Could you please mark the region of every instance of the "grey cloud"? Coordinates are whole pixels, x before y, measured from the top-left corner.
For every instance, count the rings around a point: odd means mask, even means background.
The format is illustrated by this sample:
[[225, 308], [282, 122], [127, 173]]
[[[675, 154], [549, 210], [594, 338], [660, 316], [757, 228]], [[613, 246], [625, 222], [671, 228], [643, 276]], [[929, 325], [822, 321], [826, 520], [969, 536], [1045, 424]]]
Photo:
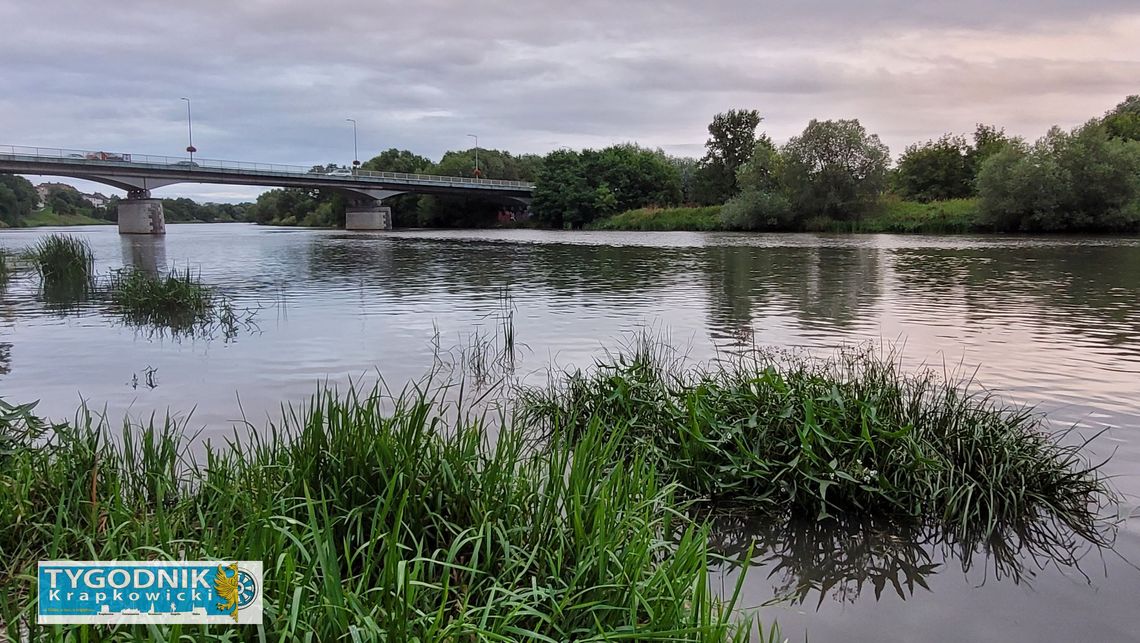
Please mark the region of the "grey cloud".
[[[1033, 137], [1055, 122], [1070, 127], [1140, 90], [1140, 32], [1140, 10], [1133, 0], [1103, 0], [1093, 9], [1075, 0], [1012, 0], [1007, 2], [911, 0], [781, 2], [657, 0], [553, 2], [284, 2], [257, 0], [157, 4], [133, 0], [109, 3], [0, 1], [0, 23], [9, 25], [0, 44], [0, 143], [41, 144], [177, 155], [185, 145], [183, 96], [193, 96], [196, 142], [203, 156], [300, 164], [351, 160], [351, 130], [344, 118], [358, 119], [362, 157], [394, 145], [432, 157], [471, 144], [466, 133], [478, 132], [482, 145], [525, 152], [630, 140], [698, 156], [710, 115], [734, 107], [756, 107], [765, 115], [764, 128], [779, 142], [799, 132], [809, 118], [858, 117], [898, 152], [908, 143], [990, 121]], [[1028, 36], [1062, 38], [1106, 26], [1121, 44], [1109, 56], [1024, 42], [1025, 51], [1005, 51], [1000, 44]], [[183, 194], [233, 199], [233, 191], [183, 185]], [[941, 38], [958, 48], [930, 45]]]

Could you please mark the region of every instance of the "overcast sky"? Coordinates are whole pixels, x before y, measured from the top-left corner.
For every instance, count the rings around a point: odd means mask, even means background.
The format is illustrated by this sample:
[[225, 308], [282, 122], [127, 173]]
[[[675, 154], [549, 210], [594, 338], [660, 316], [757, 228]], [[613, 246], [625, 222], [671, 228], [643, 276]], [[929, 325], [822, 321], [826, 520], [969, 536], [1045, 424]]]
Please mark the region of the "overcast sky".
[[[1140, 93], [1140, 3], [1136, 0], [822, 0], [814, 1], [702, 0], [450, 1], [384, 2], [208, 0], [175, 3], [134, 0], [0, 0], [0, 143], [176, 155], [186, 147], [185, 95], [193, 99], [194, 139], [200, 157], [309, 165], [352, 160], [352, 117], [358, 121], [361, 159], [389, 147], [407, 148], [430, 158], [472, 145], [468, 133], [479, 134], [480, 146], [542, 154], [558, 146], [585, 147], [632, 141], [682, 155], [701, 156], [711, 115], [730, 108], [756, 108], [765, 116], [761, 127], [779, 143], [801, 131], [810, 118], [858, 118], [889, 145], [895, 158], [907, 144], [952, 132], [970, 132], [978, 121], [1004, 126], [1009, 133], [1035, 138], [1053, 124], [1072, 127], [1109, 109], [1129, 94]], [[225, 201], [254, 198], [258, 188], [185, 185], [156, 190], [156, 195]]]

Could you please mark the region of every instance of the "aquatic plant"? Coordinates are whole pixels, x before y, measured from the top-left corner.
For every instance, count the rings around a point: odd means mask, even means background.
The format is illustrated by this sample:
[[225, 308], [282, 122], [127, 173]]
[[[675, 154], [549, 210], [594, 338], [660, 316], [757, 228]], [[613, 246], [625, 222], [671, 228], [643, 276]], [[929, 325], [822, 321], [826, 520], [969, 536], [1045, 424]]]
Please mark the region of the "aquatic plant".
[[601, 426], [622, 446], [614, 452], [651, 460], [668, 482], [678, 482], [688, 495], [721, 506], [740, 506], [819, 519], [846, 513], [938, 522], [948, 533], [989, 535], [1027, 530], [1043, 516], [1057, 520], [1083, 538], [1096, 542], [1106, 539], [1098, 511], [1114, 498], [1104, 479], [1083, 455], [1084, 443], [1050, 431], [1042, 416], [1025, 407], [1006, 405], [992, 395], [927, 370], [905, 373], [893, 356], [868, 349], [846, 350], [827, 360], [760, 351], [707, 366], [687, 368], [669, 356], [665, 347], [644, 341], [634, 349], [600, 361], [592, 371], [567, 373], [564, 385], [530, 392], [525, 401], [532, 422], [546, 427], [556, 439], [570, 440]]
[[597, 427], [583, 431], [576, 443], [531, 449], [524, 429], [467, 413], [443, 402], [448, 390], [423, 382], [394, 397], [381, 390], [318, 393], [307, 405], [285, 409], [283, 421], [250, 438], [207, 450], [202, 461], [191, 460], [181, 425], [171, 420], [124, 426], [121, 437], [112, 439], [106, 422], [84, 412], [37, 440], [17, 441], [0, 473], [0, 622], [14, 641], [32, 632], [36, 638], [77, 640], [88, 634], [81, 627], [35, 628], [34, 562], [44, 558], [153, 559], [240, 557], [265, 561], [265, 627], [230, 629], [164, 626], [101, 628], [97, 636], [122, 640], [272, 640], [503, 641], [635, 640], [743, 642], [752, 634], [750, 618], [736, 611], [735, 596], [718, 597], [710, 590], [707, 527], [689, 520], [672, 484], [664, 483], [651, 462], [639, 458], [615, 469], [619, 439]]
[[123, 313], [143, 319], [165, 320], [176, 319], [192, 322], [208, 315], [213, 305], [215, 297], [213, 289], [201, 283], [200, 278], [192, 273], [189, 268], [181, 272], [173, 271], [163, 277], [137, 268], [125, 268], [111, 273], [107, 288], [111, 302]]
[[215, 330], [220, 330], [226, 340], [232, 339], [242, 326], [251, 327], [256, 310], [237, 310], [229, 299], [210, 286], [203, 284], [198, 276], [187, 269], [160, 275], [135, 268], [125, 268], [111, 273], [106, 286], [107, 297], [114, 309], [128, 324], [162, 334], [169, 332], [174, 337], [190, 336], [195, 337], [212, 335]]
[[9, 265], [6, 253], [0, 250], [0, 286], [4, 285], [8, 280], [11, 274], [11, 269]]
[[90, 284], [94, 276], [94, 255], [87, 241], [70, 235], [52, 234], [40, 241], [26, 252], [26, 257], [38, 272], [45, 286], [49, 284]]

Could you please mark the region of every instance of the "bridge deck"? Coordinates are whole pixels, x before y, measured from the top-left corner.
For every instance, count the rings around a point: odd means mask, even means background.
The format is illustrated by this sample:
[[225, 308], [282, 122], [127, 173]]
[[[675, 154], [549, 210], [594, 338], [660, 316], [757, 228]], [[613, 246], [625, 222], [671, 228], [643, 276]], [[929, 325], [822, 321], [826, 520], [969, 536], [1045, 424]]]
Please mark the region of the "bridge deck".
[[178, 183], [210, 183], [355, 190], [385, 190], [403, 192], [454, 194], [485, 192], [511, 197], [531, 197], [535, 184], [527, 182], [434, 175], [352, 170], [350, 175], [339, 176], [301, 166], [194, 158], [192, 164], [187, 158], [0, 145], [0, 173], [68, 176], [114, 184], [116, 178], [127, 181], [149, 180], [157, 187]]

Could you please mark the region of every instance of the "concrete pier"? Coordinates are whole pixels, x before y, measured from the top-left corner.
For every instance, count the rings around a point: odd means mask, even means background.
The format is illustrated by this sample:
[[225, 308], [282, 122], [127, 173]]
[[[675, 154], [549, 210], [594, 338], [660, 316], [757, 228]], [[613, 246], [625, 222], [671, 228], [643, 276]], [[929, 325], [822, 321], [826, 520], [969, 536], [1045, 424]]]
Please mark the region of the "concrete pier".
[[129, 198], [119, 202], [117, 210], [118, 220], [118, 229], [120, 234], [153, 234], [160, 235], [165, 234], [165, 223], [163, 207], [160, 199], [142, 198]]
[[392, 229], [391, 216], [391, 209], [377, 204], [347, 206], [345, 230], [388, 230]]

